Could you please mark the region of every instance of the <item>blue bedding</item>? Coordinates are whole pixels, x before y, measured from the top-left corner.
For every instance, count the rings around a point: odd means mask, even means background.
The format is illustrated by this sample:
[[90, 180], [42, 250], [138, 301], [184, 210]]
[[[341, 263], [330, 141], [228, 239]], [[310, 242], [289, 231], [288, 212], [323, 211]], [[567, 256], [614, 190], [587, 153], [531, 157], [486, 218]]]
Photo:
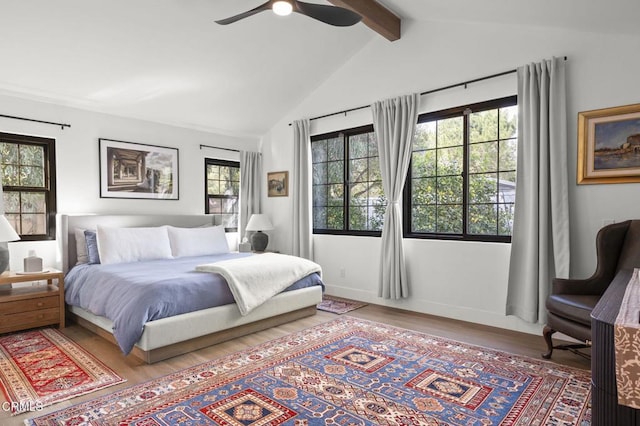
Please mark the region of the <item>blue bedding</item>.
[[[228, 253], [228, 254], [179, 258], [116, 264], [88, 264], [78, 265], [69, 271], [65, 278], [65, 299], [67, 304], [80, 307], [94, 314], [108, 318], [113, 322], [113, 334], [123, 353], [128, 354], [141, 336], [146, 322], [212, 307], [235, 303], [227, 283], [219, 274], [198, 272], [194, 271], [197, 265], [240, 257], [251, 256], [251, 253]], [[319, 285], [323, 285], [318, 274], [312, 274], [295, 283], [284, 291]]]

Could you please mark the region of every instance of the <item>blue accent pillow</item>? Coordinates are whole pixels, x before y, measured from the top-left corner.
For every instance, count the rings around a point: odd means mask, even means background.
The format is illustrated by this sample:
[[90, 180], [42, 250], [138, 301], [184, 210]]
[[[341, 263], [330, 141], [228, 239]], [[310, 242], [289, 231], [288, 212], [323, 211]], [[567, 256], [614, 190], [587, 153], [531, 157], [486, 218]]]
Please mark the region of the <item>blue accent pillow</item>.
[[98, 248], [97, 243], [96, 231], [90, 230], [85, 230], [84, 232], [85, 236], [87, 252], [87, 259], [89, 264], [101, 264], [100, 260]]

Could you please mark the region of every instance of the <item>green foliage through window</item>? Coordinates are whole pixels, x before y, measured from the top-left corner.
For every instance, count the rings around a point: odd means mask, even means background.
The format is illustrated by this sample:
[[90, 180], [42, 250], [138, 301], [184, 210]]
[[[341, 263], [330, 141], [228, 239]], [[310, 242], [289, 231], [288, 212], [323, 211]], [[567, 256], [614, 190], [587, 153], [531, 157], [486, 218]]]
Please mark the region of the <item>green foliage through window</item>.
[[206, 187], [205, 202], [205, 213], [214, 215], [214, 223], [223, 225], [227, 231], [237, 231], [239, 212], [240, 172], [240, 166], [239, 162], [210, 159], [205, 159], [205, 183]]
[[410, 177], [405, 189], [405, 231], [407, 236], [448, 237], [492, 241], [508, 241], [512, 230], [515, 193], [517, 147], [517, 106], [515, 97], [501, 99], [420, 116], [412, 153]]
[[361, 128], [351, 129], [338, 133], [316, 136], [312, 138], [313, 227], [315, 233], [339, 233], [369, 235], [375, 235], [381, 232], [386, 204], [386, 199], [383, 193], [376, 139], [372, 125]]
[[0, 163], [3, 192], [4, 211], [5, 216], [23, 240], [43, 240], [55, 238], [55, 218], [56, 210], [55, 177], [55, 141], [51, 139], [19, 135], [0, 133]]

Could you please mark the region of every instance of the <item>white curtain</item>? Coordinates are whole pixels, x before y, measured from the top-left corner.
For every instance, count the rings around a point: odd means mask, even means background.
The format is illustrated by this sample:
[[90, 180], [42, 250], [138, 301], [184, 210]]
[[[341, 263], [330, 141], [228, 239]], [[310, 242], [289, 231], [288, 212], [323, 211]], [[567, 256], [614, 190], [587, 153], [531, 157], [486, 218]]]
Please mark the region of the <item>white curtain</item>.
[[292, 254], [301, 257], [308, 259], [313, 260], [312, 230], [311, 177], [311, 150], [310, 133], [309, 128], [310, 124], [308, 119], [293, 121], [294, 139], [294, 156], [293, 177], [291, 186], [292, 190], [293, 216], [293, 237]]
[[241, 151], [240, 154], [240, 223], [239, 232], [240, 242], [245, 236], [245, 229], [249, 219], [253, 213], [261, 213], [261, 204], [262, 172], [262, 157], [260, 153], [254, 152]]
[[507, 315], [515, 315], [531, 323], [546, 323], [545, 302], [549, 292], [551, 278], [556, 277], [567, 278], [569, 274], [570, 256], [567, 158], [567, 130], [565, 64], [563, 58], [554, 58], [518, 68], [518, 145], [517, 178], [514, 222], [512, 238], [506, 311]]
[[382, 234], [379, 279], [379, 296], [388, 299], [397, 299], [409, 297], [409, 290], [405, 264], [403, 245], [402, 217], [399, 204], [409, 166], [417, 119], [420, 99], [418, 93], [405, 96], [377, 102], [372, 105], [374, 127], [378, 145], [379, 157], [383, 189], [388, 201], [385, 212]]

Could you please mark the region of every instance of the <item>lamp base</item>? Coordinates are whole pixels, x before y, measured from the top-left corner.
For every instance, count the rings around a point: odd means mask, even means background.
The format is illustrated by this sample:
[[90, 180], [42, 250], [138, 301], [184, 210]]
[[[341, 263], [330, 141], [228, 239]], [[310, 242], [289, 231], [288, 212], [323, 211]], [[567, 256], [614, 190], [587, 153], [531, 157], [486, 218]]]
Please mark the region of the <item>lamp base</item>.
[[251, 239], [252, 249], [260, 252], [265, 251], [268, 244], [268, 235], [261, 231], [257, 231], [252, 235]]
[[8, 247], [6, 242], [2, 242], [1, 244], [0, 242], [0, 273], [2, 273], [8, 269], [9, 265], [9, 259], [10, 261]]

